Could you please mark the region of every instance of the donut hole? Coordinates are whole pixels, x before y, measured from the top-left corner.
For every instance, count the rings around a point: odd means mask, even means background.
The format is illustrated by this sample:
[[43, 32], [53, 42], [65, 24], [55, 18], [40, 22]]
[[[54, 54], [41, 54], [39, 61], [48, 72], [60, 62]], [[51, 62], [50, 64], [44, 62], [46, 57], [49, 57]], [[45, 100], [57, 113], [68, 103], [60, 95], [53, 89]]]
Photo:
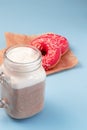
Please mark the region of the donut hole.
[[48, 47], [45, 45], [43, 45], [40, 50], [42, 55], [44, 56], [47, 55], [48, 51]]
[[42, 49], [41, 52], [44, 57], [47, 53], [48, 52], [44, 49]]

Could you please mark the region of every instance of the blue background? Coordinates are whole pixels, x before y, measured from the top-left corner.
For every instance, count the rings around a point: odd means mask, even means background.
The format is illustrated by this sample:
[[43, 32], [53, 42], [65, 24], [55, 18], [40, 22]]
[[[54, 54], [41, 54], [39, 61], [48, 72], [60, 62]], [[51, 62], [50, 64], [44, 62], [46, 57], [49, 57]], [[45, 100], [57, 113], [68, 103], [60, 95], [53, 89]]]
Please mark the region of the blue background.
[[9, 117], [5, 112], [4, 109], [0, 109], [0, 130], [19, 130], [17, 129], [24, 130], [87, 130], [87, 0], [0, 0], [0, 49], [5, 48], [6, 44], [4, 33], [7, 32], [11, 32], [30, 35], [33, 34], [41, 34], [47, 32], [51, 32], [63, 35], [64, 36], [69, 40], [70, 46], [72, 50], [77, 57], [79, 61], [79, 63], [75, 68], [65, 71], [52, 75], [48, 76], [46, 82], [46, 83], [45, 106], [43, 111], [37, 115], [31, 118], [23, 120], [14, 120]]

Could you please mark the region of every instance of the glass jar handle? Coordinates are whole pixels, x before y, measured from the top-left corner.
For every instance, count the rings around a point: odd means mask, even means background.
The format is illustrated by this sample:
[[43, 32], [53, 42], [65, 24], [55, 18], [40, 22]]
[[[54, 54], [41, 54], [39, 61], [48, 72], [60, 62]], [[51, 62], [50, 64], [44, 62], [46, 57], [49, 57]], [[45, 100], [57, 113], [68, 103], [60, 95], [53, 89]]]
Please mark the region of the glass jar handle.
[[[5, 108], [6, 106], [6, 100], [4, 98], [0, 98], [0, 108]], [[0, 74], [0, 83], [2, 86], [4, 79], [4, 73], [2, 71]]]

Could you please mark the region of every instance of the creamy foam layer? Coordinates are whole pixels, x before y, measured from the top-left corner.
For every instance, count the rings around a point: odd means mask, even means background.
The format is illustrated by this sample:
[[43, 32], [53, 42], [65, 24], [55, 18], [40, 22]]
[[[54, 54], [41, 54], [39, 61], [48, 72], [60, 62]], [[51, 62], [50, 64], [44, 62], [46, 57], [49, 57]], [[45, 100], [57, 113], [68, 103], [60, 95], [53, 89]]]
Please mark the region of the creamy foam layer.
[[28, 87], [32, 87], [32, 86], [44, 81], [45, 81], [46, 74], [45, 73], [43, 70], [44, 69], [41, 69], [36, 72], [32, 73], [27, 77], [28, 76], [22, 77], [16, 77], [18, 78], [14, 77], [11, 78], [12, 82], [12, 87], [15, 89], [20, 89]]
[[25, 63], [32, 62], [38, 58], [39, 53], [37, 53], [34, 49], [27, 47], [18, 47], [16, 48], [15, 48], [9, 51], [7, 54], [8, 59], [9, 59], [14, 62], [19, 63]]
[[46, 74], [42, 67], [41, 67], [36, 71], [29, 74], [27, 73], [23, 74], [25, 73], [21, 73], [21, 76], [17, 75], [19, 74], [9, 73], [4, 66], [3, 64], [1, 67], [1, 68], [4, 73], [5, 73], [6, 79], [9, 83], [9, 86], [11, 83], [11, 87], [15, 89], [20, 89], [28, 87], [30, 87], [41, 82], [45, 81], [46, 75]]

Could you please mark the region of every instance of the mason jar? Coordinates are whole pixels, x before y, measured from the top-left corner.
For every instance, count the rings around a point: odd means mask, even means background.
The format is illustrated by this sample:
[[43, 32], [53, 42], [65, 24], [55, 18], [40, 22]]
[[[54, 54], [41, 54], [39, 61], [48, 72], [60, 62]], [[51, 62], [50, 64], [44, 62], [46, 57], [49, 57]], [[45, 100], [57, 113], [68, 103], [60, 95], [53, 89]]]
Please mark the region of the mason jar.
[[1, 92], [0, 107], [4, 107], [8, 115], [12, 117], [12, 118], [21, 119], [25, 118], [30, 117], [38, 113], [42, 110], [44, 106], [45, 88], [45, 84], [46, 74], [41, 62], [41, 53], [39, 50], [32, 46], [26, 45], [17, 45], [7, 49], [4, 54], [4, 60], [2, 66], [1, 65], [0, 82], [2, 87], [1, 88], [2, 91]]

